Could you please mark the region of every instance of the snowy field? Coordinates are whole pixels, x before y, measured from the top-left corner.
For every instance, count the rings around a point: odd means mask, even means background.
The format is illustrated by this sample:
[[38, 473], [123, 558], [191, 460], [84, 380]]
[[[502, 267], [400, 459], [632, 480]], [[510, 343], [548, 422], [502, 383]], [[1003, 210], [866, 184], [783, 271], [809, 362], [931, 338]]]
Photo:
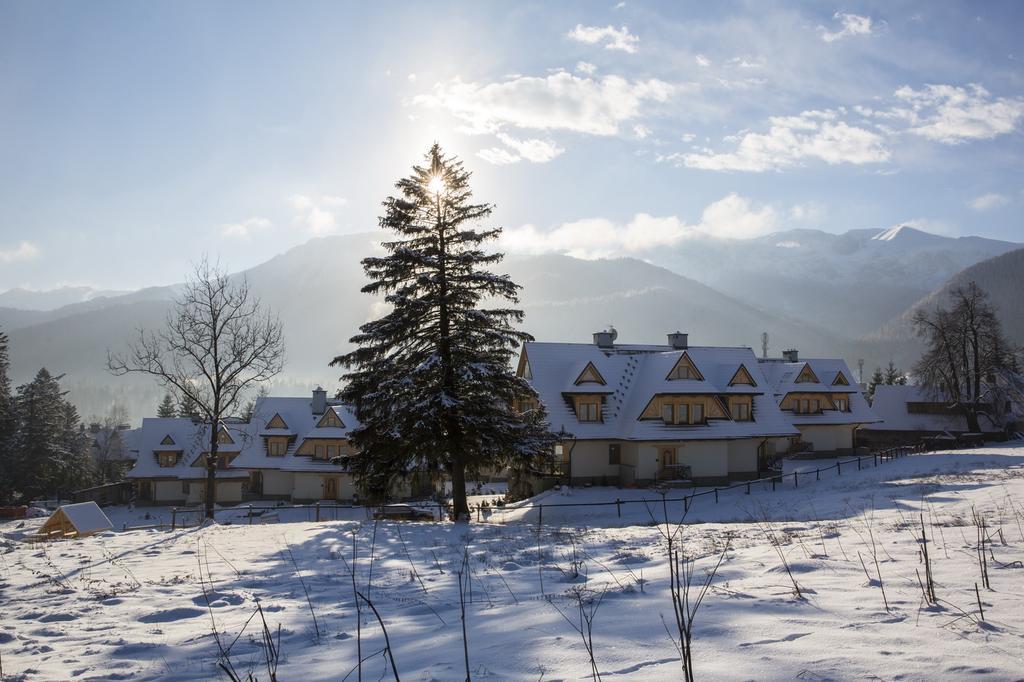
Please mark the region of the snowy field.
[[[598, 602], [593, 622], [594, 659], [602, 679], [680, 679], [680, 659], [667, 631], [674, 631], [661, 502], [649, 507], [639, 504], [590, 508], [546, 507], [539, 528], [535, 508], [501, 512], [507, 524], [374, 523], [363, 518], [315, 523], [285, 515], [277, 525], [222, 524], [201, 528], [113, 532], [78, 541], [32, 544], [17, 540], [43, 520], [0, 524], [0, 663], [6, 680], [223, 679], [221, 648], [239, 676], [267, 680], [259, 604], [279, 652], [279, 680], [355, 680], [360, 649], [364, 679], [391, 679], [381, 624], [364, 601], [357, 624], [354, 588], [367, 597], [382, 618], [400, 676], [420, 680], [465, 679], [459, 582], [462, 574], [470, 672], [477, 679], [576, 680], [592, 676], [590, 659], [579, 633], [575, 593]], [[679, 533], [688, 552], [697, 557], [697, 577], [726, 555], [697, 619], [692, 647], [697, 679], [1021, 679], [1024, 668], [1024, 447], [990, 446], [973, 450], [919, 455], [860, 470], [844, 466], [843, 474], [779, 487], [698, 498]], [[543, 504], [659, 497], [651, 491], [595, 488], [542, 495]], [[922, 519], [928, 540], [936, 604], [925, 603], [918, 575], [925, 576], [920, 539]], [[987, 523], [989, 590], [982, 582], [974, 514]], [[112, 510], [114, 525], [135, 524], [148, 510]], [[788, 465], [812, 471], [831, 462], [803, 462]], [[671, 520], [679, 520], [681, 504], [667, 505]]]

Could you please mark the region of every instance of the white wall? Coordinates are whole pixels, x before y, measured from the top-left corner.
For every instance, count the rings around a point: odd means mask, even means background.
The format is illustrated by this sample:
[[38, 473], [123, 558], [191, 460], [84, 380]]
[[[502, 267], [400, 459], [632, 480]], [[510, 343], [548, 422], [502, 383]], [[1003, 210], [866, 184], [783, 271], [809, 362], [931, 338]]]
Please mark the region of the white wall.
[[158, 503], [181, 502], [186, 499], [186, 495], [182, 490], [182, 482], [174, 479], [169, 481], [153, 481], [154, 502]]
[[801, 439], [811, 444], [815, 452], [824, 452], [853, 448], [853, 427], [849, 425], [803, 425], [798, 427], [801, 433]]
[[292, 491], [292, 498], [298, 500], [320, 500], [323, 496], [323, 488], [321, 475], [313, 473], [297, 473], [294, 474], [294, 485]]
[[684, 441], [676, 444], [676, 462], [690, 466], [693, 478], [724, 478], [728, 476], [729, 472], [728, 441]]
[[267, 469], [262, 471], [263, 483], [263, 494], [271, 496], [291, 496], [293, 491], [294, 483], [294, 477], [292, 472], [285, 472]]
[[743, 474], [755, 474], [758, 470], [758, 449], [763, 439], [743, 439], [728, 441], [728, 468], [730, 475]]
[[572, 478], [593, 478], [608, 477], [617, 481], [619, 474], [619, 465], [609, 465], [609, 445], [611, 441], [577, 441], [571, 451]]

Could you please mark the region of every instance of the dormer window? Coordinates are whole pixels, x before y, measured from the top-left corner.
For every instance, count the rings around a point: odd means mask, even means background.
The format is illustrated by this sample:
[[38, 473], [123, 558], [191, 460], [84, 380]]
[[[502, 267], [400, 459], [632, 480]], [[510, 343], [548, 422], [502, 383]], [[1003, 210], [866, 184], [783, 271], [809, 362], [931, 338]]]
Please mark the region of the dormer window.
[[606, 385], [606, 381], [597, 369], [592, 362], [588, 362], [575, 381], [575, 385], [579, 385], [587, 383], [593, 383], [601, 385]]
[[845, 376], [841, 370], [837, 375], [831, 385], [842, 386], [850, 386], [849, 382]]
[[794, 383], [819, 383], [819, 380], [811, 368], [809, 364], [805, 364], [803, 368], [798, 375]]
[[287, 446], [287, 441], [282, 438], [277, 438], [268, 440], [267, 447], [269, 456], [283, 456], [286, 454]]
[[751, 402], [749, 398], [741, 397], [735, 397], [729, 399], [730, 415], [734, 421], [751, 421]]
[[577, 417], [580, 422], [599, 422], [601, 419], [601, 413], [600, 404], [597, 399], [586, 399], [578, 402], [577, 407]]
[[164, 437], [160, 443], [162, 445], [173, 445], [176, 443], [175, 442], [169, 434]]
[[219, 432], [217, 440], [219, 444], [234, 444], [234, 441], [231, 437], [226, 428], [222, 427]]
[[744, 365], [741, 364], [730, 380], [728, 386], [739, 385], [743, 385], [756, 386], [756, 383], [751, 375]]
[[275, 414], [273, 418], [268, 422], [266, 428], [269, 429], [287, 429], [288, 426], [279, 414]]
[[162, 452], [158, 454], [158, 463], [161, 468], [165, 468], [174, 467], [177, 463], [177, 453], [173, 452]]
[[696, 380], [703, 381], [704, 377], [689, 358], [688, 354], [684, 352], [671, 370], [666, 378], [668, 380]]
[[316, 428], [344, 428], [344, 424], [333, 409], [328, 409], [318, 423]]
[[834, 402], [837, 410], [841, 412], [850, 412], [849, 402], [847, 398], [843, 397], [838, 397], [834, 399]]

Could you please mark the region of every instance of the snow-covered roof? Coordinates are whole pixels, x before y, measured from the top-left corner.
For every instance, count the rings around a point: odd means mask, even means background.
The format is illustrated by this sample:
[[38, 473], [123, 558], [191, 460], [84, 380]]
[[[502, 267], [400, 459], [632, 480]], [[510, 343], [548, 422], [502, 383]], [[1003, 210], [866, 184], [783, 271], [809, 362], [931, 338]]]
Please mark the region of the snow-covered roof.
[[[205, 465], [196, 462], [201, 455], [209, 450], [210, 426], [187, 418], [145, 418], [139, 435], [135, 437], [138, 448], [138, 455], [132, 470], [127, 473], [128, 478], [140, 478], [205, 479], [206, 475]], [[248, 431], [248, 424], [228, 423], [223, 426], [234, 443], [219, 443], [217, 451], [225, 453], [238, 453], [252, 438]], [[232, 467], [227, 469], [217, 469], [217, 478], [239, 478], [248, 475], [245, 471]], [[160, 467], [159, 453], [179, 453], [175, 465], [170, 467]]]
[[[532, 379], [528, 379], [548, 411], [551, 428], [556, 432], [563, 428], [579, 439], [664, 440], [697, 440], [798, 435], [797, 431], [779, 409], [750, 348], [690, 347], [684, 350], [665, 345], [617, 345], [607, 348], [591, 344], [527, 342], [522, 350], [528, 358]], [[665, 424], [661, 419], [639, 419], [652, 398], [659, 394], [749, 394], [753, 402], [753, 420], [709, 419], [706, 425]], [[605, 394], [601, 422], [579, 422], [568, 395], [576, 393]], [[668, 375], [685, 354], [702, 378], [669, 380]], [[576, 380], [589, 363], [604, 377], [606, 384], [588, 383], [577, 385]], [[742, 364], [757, 385], [730, 384]]]
[[949, 404], [944, 397], [936, 395], [923, 387], [911, 385], [880, 385], [875, 387], [872, 408], [882, 422], [870, 426], [872, 430], [888, 431], [963, 432], [967, 431], [966, 419], [962, 414], [911, 413], [907, 403], [929, 403], [944, 407]]
[[825, 410], [820, 413], [808, 414], [789, 413], [789, 417], [796, 425], [817, 425], [864, 424], [878, 422], [878, 417], [863, 395], [859, 386], [855, 383], [853, 373], [843, 359], [823, 359], [817, 358], [793, 362], [771, 359], [760, 359], [759, 365], [779, 403], [790, 393], [818, 393], [843, 394], [849, 402], [849, 411]]
[[85, 535], [112, 529], [113, 525], [101, 508], [93, 501], [63, 505], [55, 511], [53, 515], [63, 514], [66, 519], [80, 535]]
[[[347, 439], [351, 431], [358, 423], [351, 409], [347, 406], [331, 401], [327, 402], [327, 409], [332, 411], [342, 423], [342, 427], [329, 426], [317, 427], [325, 415], [314, 413], [312, 401], [309, 397], [263, 397], [257, 400], [250, 425], [250, 431], [256, 436], [247, 442], [241, 454], [232, 464], [232, 468], [259, 469], [278, 469], [284, 471], [317, 472], [343, 472], [345, 467], [295, 453], [306, 440], [327, 439], [336, 440]], [[286, 436], [290, 439], [284, 456], [272, 456], [268, 454], [265, 437]], [[277, 415], [284, 422], [285, 428], [267, 428]]]

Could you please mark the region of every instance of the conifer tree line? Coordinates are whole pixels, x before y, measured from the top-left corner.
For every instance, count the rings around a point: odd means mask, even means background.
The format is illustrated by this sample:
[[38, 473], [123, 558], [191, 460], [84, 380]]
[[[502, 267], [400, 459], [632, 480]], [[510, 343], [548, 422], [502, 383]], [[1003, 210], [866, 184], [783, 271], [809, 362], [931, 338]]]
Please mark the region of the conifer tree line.
[[45, 368], [40, 369], [33, 380], [12, 390], [9, 376], [10, 362], [7, 336], [0, 330], [0, 502], [20, 503], [35, 499], [57, 497], [93, 484], [97, 476], [90, 453], [90, 441], [82, 426], [77, 410], [66, 398], [59, 382], [62, 376], [54, 376]]

